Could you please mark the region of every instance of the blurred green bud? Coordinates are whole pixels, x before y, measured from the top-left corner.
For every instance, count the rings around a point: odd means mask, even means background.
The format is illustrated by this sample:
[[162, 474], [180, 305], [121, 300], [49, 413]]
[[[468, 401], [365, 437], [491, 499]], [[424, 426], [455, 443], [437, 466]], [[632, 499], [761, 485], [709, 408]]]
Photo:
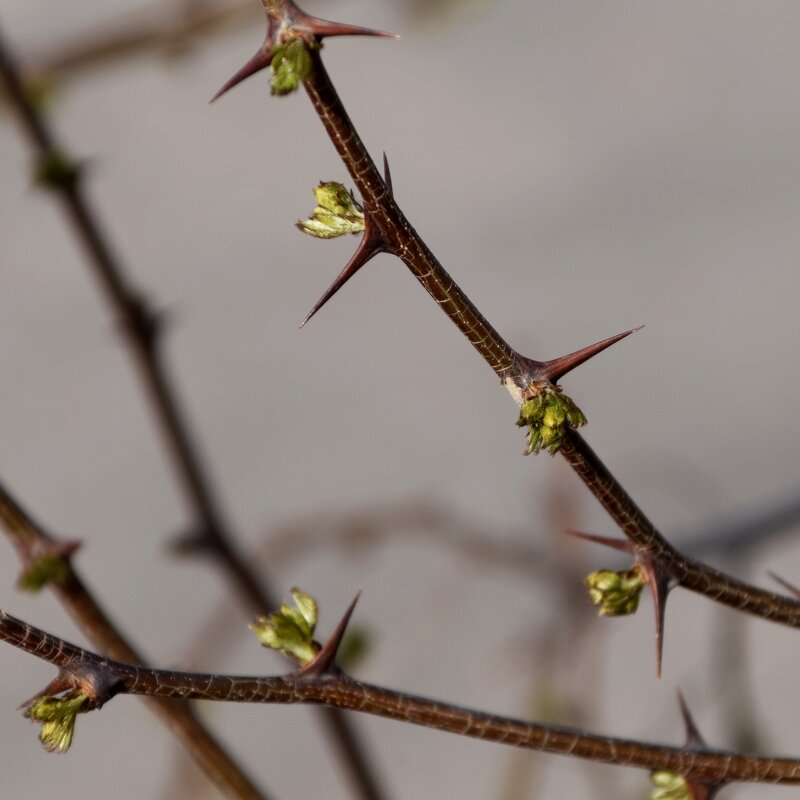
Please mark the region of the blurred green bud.
[[23, 572], [18, 581], [19, 588], [32, 592], [37, 592], [50, 583], [63, 583], [70, 574], [70, 565], [63, 556], [46, 553], [41, 555], [33, 561], [30, 567]]
[[315, 599], [295, 587], [291, 592], [295, 602], [295, 609], [283, 603], [279, 610], [268, 617], [261, 617], [249, 626], [258, 638], [262, 645], [282, 652], [302, 665], [310, 663], [316, 656], [320, 647], [312, 640], [317, 622], [317, 604]]
[[299, 230], [313, 237], [325, 239], [335, 238], [349, 233], [356, 234], [364, 231], [365, 227], [364, 213], [351, 194], [342, 184], [335, 182], [323, 182], [313, 190], [318, 204], [310, 218], [296, 223]]
[[640, 597], [645, 581], [639, 567], [635, 566], [629, 570], [618, 572], [602, 570], [591, 573], [585, 580], [591, 602], [599, 607], [599, 616], [621, 616], [633, 614], [637, 610]]
[[576, 428], [586, 424], [586, 418], [570, 397], [564, 394], [556, 388], [547, 387], [534, 396], [522, 403], [517, 425], [521, 427], [528, 426], [528, 454], [537, 453], [543, 449], [555, 454], [561, 446], [565, 427]]
[[336, 662], [346, 672], [351, 671], [366, 658], [372, 648], [372, 637], [368, 630], [362, 627], [354, 626], [347, 631], [337, 651]]
[[62, 697], [51, 697], [45, 696], [36, 698], [26, 710], [25, 715], [33, 721], [41, 723], [39, 738], [46, 749], [50, 752], [66, 752], [72, 744], [77, 714], [89, 711], [89, 696], [79, 691], [74, 691]]
[[51, 150], [38, 159], [34, 166], [32, 177], [34, 184], [42, 188], [58, 190], [72, 188], [76, 183], [80, 175], [80, 166], [58, 150]]
[[692, 800], [692, 796], [691, 791], [685, 779], [681, 776], [669, 771], [663, 770], [652, 772], [651, 778], [654, 788], [650, 796], [650, 800]]
[[271, 64], [272, 74], [270, 83], [272, 94], [280, 96], [288, 94], [296, 90], [304, 80], [310, 77], [313, 67], [312, 59], [308, 50], [309, 44], [299, 37], [285, 44], [277, 44], [272, 47], [273, 59]]

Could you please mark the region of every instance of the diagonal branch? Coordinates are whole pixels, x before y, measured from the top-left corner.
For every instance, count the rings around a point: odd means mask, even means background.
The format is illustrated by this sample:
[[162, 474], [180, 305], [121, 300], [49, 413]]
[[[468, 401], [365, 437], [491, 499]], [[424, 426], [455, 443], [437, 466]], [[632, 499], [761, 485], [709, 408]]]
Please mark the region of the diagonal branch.
[[[57, 196], [76, 236], [83, 247], [89, 264], [109, 307], [117, 318], [146, 394], [194, 522], [195, 535], [191, 541], [196, 549], [209, 553], [250, 610], [260, 614], [275, 605], [266, 581], [256, 573], [237, 548], [231, 528], [223, 514], [158, 346], [163, 327], [161, 317], [147, 305], [141, 294], [129, 282], [83, 190], [79, 168], [60, 171], [57, 179], [46, 182]], [[63, 152], [43, 116], [31, 102], [25, 91], [11, 50], [5, 45], [0, 30], [0, 77], [40, 164], [65, 163]], [[342, 762], [363, 800], [380, 800], [383, 794], [364, 747], [356, 732], [339, 711], [323, 713], [322, 718]]]
[[[526, 389], [540, 379], [536, 369], [555, 362], [536, 362], [517, 353], [488, 322], [445, 270], [401, 211], [348, 115], [325, 69], [318, 49], [312, 49], [313, 71], [303, 84], [330, 138], [362, 197], [364, 206], [381, 230], [387, 243], [501, 379], [519, 404], [524, 399]], [[667, 542], [578, 433], [567, 428], [560, 449], [567, 461], [632, 542], [642, 553], [661, 560], [670, 570], [669, 578], [688, 589], [747, 613], [793, 627], [800, 627], [800, 600], [786, 597], [752, 586], [681, 554]]]
[[[57, 578], [47, 583], [61, 604], [95, 647], [110, 657], [135, 664], [144, 664], [143, 658], [121, 634], [87, 588], [83, 580], [71, 564], [68, 552], [75, 546], [54, 538], [34, 522], [5, 488], [0, 483], [0, 523], [17, 552], [25, 572], [29, 572], [45, 558], [55, 559]], [[258, 788], [223, 747], [196, 717], [188, 702], [173, 703], [160, 698], [152, 697], [145, 699], [151, 710], [182, 743], [202, 771], [226, 796], [243, 800], [266, 800], [267, 795]]]
[[233, 702], [288, 704], [316, 704], [352, 710], [491, 742], [602, 762], [607, 764], [673, 772], [690, 781], [724, 784], [748, 782], [800, 785], [800, 760], [752, 756], [693, 747], [680, 748], [584, 733], [573, 729], [538, 724], [459, 707], [354, 680], [338, 671], [311, 674], [298, 672], [272, 677], [234, 676], [157, 670], [108, 660], [44, 632], [0, 611], [0, 639], [61, 668], [58, 677], [49, 687], [62, 691], [79, 687], [89, 692], [90, 708], [98, 708], [117, 694], [133, 694], [169, 698], [186, 698]]

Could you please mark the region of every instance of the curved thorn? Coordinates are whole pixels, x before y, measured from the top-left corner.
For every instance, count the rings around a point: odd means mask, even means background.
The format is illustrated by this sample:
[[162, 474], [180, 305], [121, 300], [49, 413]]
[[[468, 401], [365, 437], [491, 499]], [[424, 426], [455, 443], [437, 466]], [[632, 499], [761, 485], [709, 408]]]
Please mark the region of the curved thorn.
[[233, 75], [218, 91], [211, 100], [210, 103], [214, 102], [230, 90], [250, 76], [268, 67], [272, 63], [273, 55], [266, 42], [248, 62]]
[[638, 326], [606, 339], [600, 341], [565, 356], [537, 364], [533, 377], [537, 380], [548, 380], [555, 384], [566, 374], [609, 347], [645, 326]]
[[295, 671], [299, 675], [317, 675], [329, 672], [335, 667], [336, 656], [350, 619], [360, 597], [360, 590], [354, 598], [340, 620], [332, 634], [312, 661]]
[[700, 750], [707, 749], [707, 744], [696, 725], [684, 697], [682, 692], [678, 688], [677, 693], [677, 697], [686, 734], [686, 748], [690, 750]]
[[635, 548], [628, 540], [602, 536], [594, 534], [586, 533], [570, 529], [563, 530], [567, 535], [582, 539], [597, 544], [604, 545], [616, 550], [630, 554], [635, 554]]
[[364, 234], [358, 248], [346, 265], [320, 299], [314, 306], [298, 328], [302, 329], [313, 316], [336, 294], [348, 280], [376, 255], [387, 250], [382, 236], [375, 226], [369, 224], [369, 217], [365, 217], [367, 222]]

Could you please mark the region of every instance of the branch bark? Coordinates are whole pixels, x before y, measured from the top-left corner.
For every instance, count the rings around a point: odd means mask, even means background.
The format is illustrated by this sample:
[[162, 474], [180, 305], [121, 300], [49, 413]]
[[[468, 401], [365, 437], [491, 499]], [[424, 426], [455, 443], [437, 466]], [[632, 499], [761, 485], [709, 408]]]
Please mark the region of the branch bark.
[[754, 756], [687, 747], [680, 748], [584, 733], [573, 729], [537, 724], [456, 706], [361, 682], [337, 671], [318, 673], [300, 671], [281, 676], [265, 677], [221, 675], [158, 670], [109, 660], [59, 639], [0, 611], [0, 639], [61, 668], [57, 682], [62, 691], [69, 687], [101, 687], [102, 694], [91, 698], [97, 708], [119, 693], [166, 698], [200, 699], [228, 702], [287, 704], [316, 704], [357, 711], [477, 739], [616, 765], [674, 772], [687, 780], [717, 785], [747, 782], [783, 784], [800, 784], [800, 760]]

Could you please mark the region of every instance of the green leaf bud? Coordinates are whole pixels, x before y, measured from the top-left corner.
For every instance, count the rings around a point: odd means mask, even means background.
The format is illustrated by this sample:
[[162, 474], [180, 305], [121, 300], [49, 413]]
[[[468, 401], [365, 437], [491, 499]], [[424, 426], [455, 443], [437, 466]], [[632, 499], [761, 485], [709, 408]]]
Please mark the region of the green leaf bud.
[[36, 558], [33, 562], [21, 575], [18, 582], [19, 588], [32, 592], [41, 591], [48, 583], [63, 583], [68, 577], [70, 573], [70, 565], [63, 556], [46, 553]]
[[349, 233], [356, 234], [365, 231], [365, 222], [363, 210], [343, 185], [336, 182], [323, 182], [313, 190], [318, 204], [310, 218], [296, 223], [297, 227], [304, 233], [316, 238], [329, 239], [338, 237]]
[[317, 643], [312, 639], [317, 622], [317, 604], [314, 598], [295, 588], [291, 592], [295, 602], [295, 609], [283, 603], [279, 610], [268, 617], [261, 617], [249, 626], [264, 646], [280, 651], [302, 665], [309, 663], [315, 658], [319, 650]]
[[89, 697], [81, 691], [74, 691], [62, 697], [54, 697], [44, 696], [36, 698], [26, 710], [25, 715], [33, 721], [41, 723], [39, 738], [46, 749], [50, 752], [66, 752], [72, 744], [77, 715], [89, 711]]
[[645, 580], [639, 567], [635, 566], [629, 570], [618, 572], [602, 570], [591, 573], [585, 580], [591, 602], [599, 607], [599, 616], [621, 616], [630, 615], [636, 612]]
[[564, 394], [556, 387], [547, 387], [522, 403], [517, 426], [528, 426], [528, 454], [537, 453], [543, 449], [555, 454], [560, 448], [566, 427], [576, 428], [586, 424], [586, 418], [570, 397]]

